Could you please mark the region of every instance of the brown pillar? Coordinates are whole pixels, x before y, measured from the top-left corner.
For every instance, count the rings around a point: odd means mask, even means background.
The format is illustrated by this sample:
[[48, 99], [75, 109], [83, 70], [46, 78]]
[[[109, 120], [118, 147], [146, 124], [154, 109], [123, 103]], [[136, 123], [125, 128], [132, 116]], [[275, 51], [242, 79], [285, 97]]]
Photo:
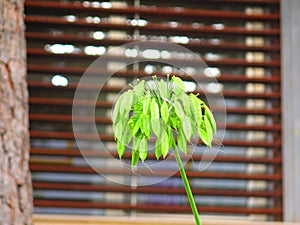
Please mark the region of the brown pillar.
[[29, 143], [28, 120], [28, 94], [26, 82], [26, 47], [24, 35], [24, 4], [23, 0], [0, 0], [0, 225], [28, 225], [32, 224], [32, 195], [31, 182], [28, 163], [29, 157]]

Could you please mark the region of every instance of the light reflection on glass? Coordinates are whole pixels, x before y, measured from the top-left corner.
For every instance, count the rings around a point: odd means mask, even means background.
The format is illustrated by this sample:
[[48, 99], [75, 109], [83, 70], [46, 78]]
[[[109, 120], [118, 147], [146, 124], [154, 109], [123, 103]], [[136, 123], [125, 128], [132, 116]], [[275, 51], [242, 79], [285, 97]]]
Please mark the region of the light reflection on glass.
[[106, 48], [103, 46], [86, 46], [84, 49], [85, 54], [90, 55], [102, 55], [106, 52]]
[[184, 68], [184, 71], [189, 75], [196, 75], [197, 74], [197, 70], [193, 67], [188, 67]]
[[173, 28], [179, 27], [178, 26], [178, 22], [174, 21], [170, 21], [169, 23], [168, 21], [168, 25]]
[[135, 49], [126, 49], [125, 52], [125, 56], [128, 57], [134, 57], [132, 58], [137, 57], [138, 53], [139, 52]]
[[185, 88], [186, 92], [192, 92], [196, 90], [196, 86], [197, 87], [195, 82], [189, 81], [183, 81]]
[[168, 38], [170, 39], [169, 40], [175, 43], [184, 44], [188, 44], [189, 42], [189, 37], [185, 36], [172, 36]]
[[205, 90], [210, 93], [218, 93], [222, 91], [223, 87], [223, 85], [218, 83], [207, 83], [209, 84], [205, 85]]
[[207, 67], [209, 68], [205, 68], [203, 71], [204, 75], [208, 77], [219, 77], [221, 74], [221, 72], [219, 68], [215, 67]]
[[94, 23], [100, 23], [101, 21], [100, 17], [94, 17], [93, 20]]
[[171, 66], [163, 66], [162, 68], [162, 72], [165, 74], [169, 74], [172, 73], [173, 70]]
[[225, 28], [224, 24], [220, 23], [216, 23], [211, 25], [214, 29], [219, 30], [223, 30]]
[[56, 54], [67, 54], [74, 53], [75, 49], [75, 46], [74, 45], [66, 44], [55, 44], [51, 45], [47, 44], [48, 45], [45, 45], [44, 49], [49, 52]]
[[87, 17], [85, 18], [87, 19], [85, 19], [87, 23], [100, 23], [101, 22], [101, 18], [96, 16], [95, 17], [89, 16]]
[[51, 80], [52, 85], [55, 86], [64, 86], [64, 87], [68, 85], [68, 79], [65, 77], [61, 75], [57, 74], [58, 75], [53, 76]]
[[209, 43], [216, 45], [220, 44], [221, 42], [221, 40], [217, 38], [216, 38], [209, 40]]
[[171, 57], [171, 53], [170, 52], [166, 50], [162, 50], [160, 54], [161, 56], [161, 58], [166, 59], [170, 59]]
[[97, 40], [101, 40], [105, 38], [105, 34], [101, 31], [97, 31], [92, 33], [92, 37]]
[[205, 56], [206, 59], [209, 60], [215, 61], [220, 59], [222, 57], [218, 54], [209, 52], [210, 53], [206, 53]]
[[192, 22], [192, 27], [196, 29], [201, 27], [202, 26], [204, 25], [202, 23], [198, 23], [194, 22], [193, 24]]
[[89, 16], [87, 17], [85, 18], [87, 19], [85, 19], [87, 23], [92, 23], [93, 21], [93, 17]]
[[138, 23], [136, 19], [132, 19], [131, 21], [130, 19], [130, 24], [133, 26], [137, 26]]
[[160, 51], [153, 49], [147, 49], [142, 52], [144, 53], [142, 53], [144, 58], [153, 59], [159, 59], [160, 57]]
[[145, 35], [140, 35], [140, 39], [141, 41], [145, 41], [149, 38]]
[[154, 73], [156, 70], [156, 68], [152, 65], [146, 65], [144, 69], [145, 73], [150, 74]]
[[112, 6], [111, 2], [102, 2], [101, 5], [102, 8], [107, 8], [107, 9], [112, 7]]
[[140, 19], [136, 20], [137, 19], [133, 19], [129, 21], [132, 26], [146, 26], [147, 25], [148, 21], [144, 19]]
[[101, 7], [101, 3], [96, 1], [93, 1], [91, 4], [92, 7], [97, 8]]
[[85, 7], [90, 7], [91, 3], [89, 1], [85, 1], [81, 4]]
[[64, 19], [69, 22], [75, 22], [77, 19], [78, 18], [74, 15], [68, 15], [64, 16]]

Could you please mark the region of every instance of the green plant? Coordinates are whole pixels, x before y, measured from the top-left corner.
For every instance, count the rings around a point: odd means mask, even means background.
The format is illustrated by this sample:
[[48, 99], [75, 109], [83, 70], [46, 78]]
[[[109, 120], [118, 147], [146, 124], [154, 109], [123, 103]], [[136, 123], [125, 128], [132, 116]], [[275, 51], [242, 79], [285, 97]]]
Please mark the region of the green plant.
[[187, 144], [197, 134], [204, 144], [211, 147], [212, 143], [213, 135], [216, 131], [216, 124], [212, 113], [205, 103], [194, 94], [186, 94], [184, 82], [179, 78], [174, 75], [171, 79], [167, 75], [167, 81], [159, 80], [154, 75], [152, 84], [143, 80], [138, 80], [138, 83], [129, 90], [120, 95], [115, 105], [112, 118], [114, 132], [114, 136], [117, 142], [118, 154], [121, 159], [128, 144], [132, 142], [132, 168], [138, 163], [139, 159], [143, 161], [147, 158], [148, 148], [148, 142], [151, 136], [155, 136], [156, 140], [155, 145], [155, 154], [157, 159], [165, 158], [171, 149], [173, 150], [187, 194], [197, 225], [201, 224], [196, 206], [180, 156], [177, 147], [184, 153], [187, 154]]

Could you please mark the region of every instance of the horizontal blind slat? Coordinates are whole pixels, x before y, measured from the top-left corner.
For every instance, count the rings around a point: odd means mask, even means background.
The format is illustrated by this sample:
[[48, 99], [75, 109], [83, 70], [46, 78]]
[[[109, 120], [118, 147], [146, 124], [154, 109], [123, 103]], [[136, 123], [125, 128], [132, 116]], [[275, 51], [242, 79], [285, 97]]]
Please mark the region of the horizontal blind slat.
[[[58, 34], [52, 35], [48, 33], [40, 32], [27, 32], [26, 35], [27, 40], [41, 41], [49, 43], [58, 43], [56, 42], [65, 43], [69, 43], [67, 44], [74, 43], [93, 44], [120, 45], [132, 42], [133, 41], [138, 41], [133, 39], [121, 40], [105, 38], [106, 39], [99, 40], [89, 37], [85, 37], [68, 34]], [[219, 51], [259, 51], [266, 52], [270, 51], [271, 52], [280, 51], [279, 45], [267, 45], [257, 46], [253, 45], [253, 46], [240, 43], [230, 43], [223, 42], [218, 44], [201, 41], [200, 43], [195, 44], [191, 43], [185, 44], [180, 44], [183, 46], [188, 48], [197, 49], [203, 49]]]
[[[225, 140], [221, 143], [226, 146], [233, 146], [254, 147], [270, 147], [277, 148], [281, 147], [281, 141], [272, 141], [274, 142], [267, 141], [251, 141], [229, 140]], [[70, 132], [61, 132], [49, 131], [35, 130], [31, 130], [30, 133], [31, 138], [39, 138], [60, 139], [74, 139], [74, 133]], [[76, 139], [81, 140], [98, 140], [99, 138], [103, 141], [114, 141], [114, 137], [112, 135], [108, 135], [104, 134], [98, 135], [86, 133], [77, 133], [76, 135]]]
[[[280, 67], [280, 61], [276, 60], [271, 60], [260, 62], [247, 61], [247, 60], [231, 58], [231, 59], [210, 60], [204, 59], [202, 60], [210, 66], [219, 66], [221, 67], [226, 66], [230, 66], [253, 67]], [[39, 57], [43, 56], [45, 57], [60, 58], [64, 58], [71, 59], [69, 58], [82, 59], [96, 59], [100, 56], [95, 56], [87, 55], [82, 53], [74, 54], [55, 54], [48, 52], [43, 49], [35, 48], [27, 48], [27, 53], [28, 57], [35, 56]], [[199, 61], [197, 60], [174, 59], [164, 59], [163, 62], [168, 63], [173, 63], [186, 64], [191, 66], [194, 65], [194, 66], [199, 65]], [[107, 60], [127, 62], [131, 62], [132, 59], [122, 56], [118, 56], [106, 55], [103, 57], [101, 57], [101, 60]], [[136, 57], [136, 61], [147, 61], [150, 59], [140, 57]]]
[[[36, 155], [37, 156], [41, 155], [50, 156], [63, 156], [78, 157], [82, 157], [83, 155], [86, 157], [107, 157], [107, 154], [99, 150], [98, 151], [92, 150], [82, 150], [68, 149], [34, 148], [32, 147], [30, 151], [32, 155]], [[217, 157], [213, 161], [220, 162], [245, 163], [254, 163], [277, 164], [281, 164], [281, 157], [271, 158], [260, 157], [260, 158], [232, 156], [216, 156]], [[196, 161], [200, 161], [203, 159], [201, 155], [193, 155], [191, 159], [190, 160]], [[126, 159], [130, 159], [131, 157], [131, 153], [127, 152], [125, 152], [123, 157]], [[156, 159], [155, 155], [152, 153], [148, 153], [148, 158], [157, 160]], [[113, 157], [118, 158], [118, 155], [116, 151], [110, 153]]]
[[86, 7], [82, 5], [76, 4], [70, 4], [55, 2], [44, 2], [30, 1], [26, 1], [24, 6], [30, 9], [34, 9], [43, 10], [43, 9], [59, 11], [66, 11], [70, 13], [76, 13], [76, 10], [81, 12], [98, 13], [121, 14], [121, 15], [132, 14], [138, 14], [156, 16], [161, 16], [166, 17], [167, 15], [171, 15], [177, 18], [184, 17], [191, 17], [197, 19], [201, 18], [208, 19], [206, 18], [221, 19], [235, 19], [253, 21], [251, 20], [260, 21], [279, 20], [279, 14], [274, 13], [266, 13], [259, 15], [254, 15], [238, 12], [211, 10], [183, 9], [162, 7], [155, 7], [157, 8], [143, 6], [145, 7], [138, 7], [140, 8], [128, 6], [123, 8], [106, 8], [98, 7], [100, 8], [92, 7]]
[[[112, 122], [110, 118], [106, 117], [98, 117], [76, 116], [66, 115], [46, 114], [30, 114], [28, 118], [32, 121], [60, 122], [67, 123], [73, 122], [80, 123], [91, 123], [108, 124], [112, 124]], [[217, 124], [218, 129], [223, 129], [225, 128], [231, 130], [231, 129], [236, 130], [252, 130], [273, 131], [281, 131], [281, 126], [280, 124], [268, 125], [248, 125], [240, 123], [231, 123], [227, 124]]]
[[[265, 109], [252, 109], [243, 107], [229, 108], [230, 107], [226, 108], [226, 113], [233, 114], [249, 114], [274, 115], [278, 115], [281, 113], [281, 109], [279, 108]], [[52, 98], [34, 97], [30, 97], [29, 99], [29, 103], [33, 105], [51, 105], [56, 106], [69, 107], [73, 106], [73, 100], [71, 99], [62, 99]], [[94, 101], [88, 100], [76, 100], [75, 104], [80, 106], [93, 107], [94, 105]], [[97, 107], [111, 108], [112, 107], [112, 103], [107, 101], [97, 101], [96, 104]], [[222, 112], [225, 110], [222, 108], [217, 108], [213, 107], [211, 108], [214, 113]]]
[[[34, 204], [41, 207], [52, 207], [87, 208], [109, 209], [140, 210], [151, 212], [190, 212], [191, 210], [189, 206], [185, 205], [163, 205], [139, 204], [135, 206], [129, 204], [121, 203], [109, 203], [73, 201], [63, 201], [49, 200], [45, 200], [35, 199]], [[228, 213], [261, 214], [281, 214], [282, 210], [279, 208], [253, 208], [231, 207], [222, 207], [206, 206], [202, 206], [204, 207], [199, 207], [199, 211], [204, 212], [211, 212]]]
[[88, 29], [93, 28], [127, 30], [134, 30], [138, 28], [140, 30], [166, 32], [183, 34], [187, 32], [194, 33], [212, 34], [227, 35], [250, 36], [272, 36], [278, 37], [280, 34], [279, 29], [274, 29], [270, 28], [261, 30], [252, 30], [244, 28], [234, 27], [227, 27], [223, 29], [216, 29], [212, 27], [208, 26], [204, 26], [199, 28], [194, 27], [190, 25], [180, 25], [175, 28], [166, 25], [151, 23], [146, 24], [148, 25], [138, 27], [126, 24], [104, 23], [89, 23], [82, 19], [79, 19], [73, 22], [69, 22], [62, 18], [49, 17], [41, 16], [34, 16], [30, 15], [25, 18], [25, 22], [31, 26], [45, 24], [55, 26], [72, 27], [76, 28], [77, 27]]
[[[211, 78], [200, 75], [194, 75], [192, 79], [190, 76], [185, 75], [181, 75], [174, 73], [171, 74], [179, 77], [185, 80], [191, 80], [195, 79], [203, 82], [208, 81], [212, 81], [216, 80], [220, 82], [246, 83], [267, 83], [276, 84], [280, 83], [280, 76], [276, 75], [273, 75], [269, 77], [264, 77], [258, 78], [252, 77], [248, 77], [244, 75], [237, 75], [223, 74], [219, 76], [221, 77]], [[28, 72], [33, 73], [57, 73], [75, 75], [83, 75], [87, 68], [77, 67], [61, 67], [42, 65], [36, 65], [32, 64], [27, 67]], [[119, 71], [114, 74], [114, 76], [119, 77], [131, 78], [134, 77], [144, 77], [146, 73], [142, 72], [138, 72], [131, 70], [126, 71]], [[30, 86], [39, 87], [37, 86], [45, 87], [50, 86], [44, 82], [30, 80], [28, 83]], [[90, 70], [97, 75], [101, 76], [101, 74], [108, 74], [109, 71], [101, 69], [95, 70]], [[161, 73], [154, 73], [159, 77], [164, 77], [165, 75]], [[73, 84], [69, 84], [66, 88], [75, 88]], [[89, 88], [93, 88], [93, 84], [86, 84]]]
[[[184, 195], [186, 194], [184, 188], [156, 187], [155, 186], [151, 187], [140, 187], [132, 188], [128, 186], [111, 186], [99, 184], [99, 185], [92, 184], [72, 183], [64, 183], [42, 182], [33, 182], [33, 188], [45, 190], [68, 190], [84, 192], [85, 191], [110, 192], [131, 193], [143, 193], [163, 195], [166, 194], [175, 194]], [[283, 193], [280, 191], [252, 191], [230, 190], [206, 189], [193, 188], [193, 195], [214, 195], [221, 196], [225, 195], [230, 196], [245, 196], [252, 197], [250, 196], [261, 197], [278, 197]]]
[[[114, 175], [132, 175], [131, 169], [114, 169], [110, 168], [106, 169], [107, 168], [88, 167], [80, 166], [82, 167], [67, 165], [62, 165], [58, 163], [52, 163], [48, 164], [44, 163], [36, 163], [32, 162], [34, 163], [30, 163], [30, 167], [31, 171], [36, 172], [36, 171], [43, 172], [48, 172], [71, 173], [96, 174], [95, 169], [99, 174]], [[203, 172], [199, 173], [198, 171], [186, 171], [188, 178], [202, 178], [225, 179], [230, 179], [237, 180], [235, 179], [254, 180], [260, 180], [279, 181], [283, 178], [281, 174], [254, 174], [232, 173], [228, 172], [224, 173], [218, 172]], [[174, 173], [174, 171], [170, 171], [165, 169], [166, 170], [156, 170], [155, 173], [156, 176], [163, 176], [169, 177], [170, 174], [174, 174], [173, 177], [181, 177], [179, 172]], [[147, 170], [139, 170], [138, 174], [142, 176], [153, 176], [153, 171], [151, 171]]]

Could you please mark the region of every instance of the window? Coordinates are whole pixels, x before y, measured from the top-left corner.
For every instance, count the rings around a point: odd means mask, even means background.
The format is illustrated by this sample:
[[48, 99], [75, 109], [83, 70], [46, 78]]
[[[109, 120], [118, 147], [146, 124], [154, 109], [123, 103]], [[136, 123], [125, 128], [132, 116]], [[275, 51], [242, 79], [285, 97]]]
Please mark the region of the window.
[[[183, 186], [177, 174], [169, 179], [151, 186], [133, 188], [135, 180], [130, 180], [132, 186], [121, 186], [99, 176], [84, 160], [75, 142], [72, 127], [72, 105], [76, 86], [89, 65], [98, 57], [106, 53], [115, 47], [137, 40], [163, 41], [177, 44], [191, 50], [205, 61], [209, 67], [201, 71], [191, 65], [178, 68], [166, 64], [153, 62], [154, 59], [174, 59], [189, 63], [189, 56], [182, 53], [165, 50], [125, 48], [117, 55], [112, 55], [104, 70], [95, 71], [100, 80], [108, 72], [124, 66], [123, 70], [118, 70], [106, 84], [99, 96], [95, 112], [98, 132], [111, 152], [116, 157], [110, 121], [111, 107], [120, 90], [136, 78], [154, 75], [175, 74], [184, 78], [191, 91], [205, 91], [212, 100], [219, 93], [223, 93], [227, 109], [227, 123], [218, 123], [220, 130], [226, 129], [223, 145], [223, 153], [218, 154], [213, 164], [203, 172], [198, 171], [203, 149], [196, 151], [191, 161], [187, 162], [188, 173], [196, 199], [201, 214], [227, 215], [266, 220], [282, 220], [281, 134], [280, 83], [280, 28], [279, 1], [234, 0], [168, 1], [148, 1], [142, 0], [101, 2], [95, 1], [35, 1], [27, 0], [25, 4], [26, 8], [28, 68], [28, 83], [30, 95], [31, 158], [30, 163], [33, 181], [35, 211], [45, 213], [70, 213], [106, 215], [132, 215], [144, 213], [190, 213]], [[86, 93], [80, 96], [83, 109], [74, 119], [82, 124], [80, 135], [80, 142], [89, 158], [88, 163], [108, 168], [107, 177], [122, 182], [126, 178], [120, 169], [111, 166], [111, 161], [97, 149], [90, 131], [93, 119], [84, 109], [92, 106], [88, 99], [95, 96], [98, 84], [92, 83], [86, 85]], [[128, 65], [123, 62], [135, 56], [150, 60]], [[192, 74], [201, 81], [201, 88], [184, 74]], [[217, 101], [213, 100], [212, 109], [217, 118], [220, 113]], [[161, 168], [163, 173], [167, 168]]]

